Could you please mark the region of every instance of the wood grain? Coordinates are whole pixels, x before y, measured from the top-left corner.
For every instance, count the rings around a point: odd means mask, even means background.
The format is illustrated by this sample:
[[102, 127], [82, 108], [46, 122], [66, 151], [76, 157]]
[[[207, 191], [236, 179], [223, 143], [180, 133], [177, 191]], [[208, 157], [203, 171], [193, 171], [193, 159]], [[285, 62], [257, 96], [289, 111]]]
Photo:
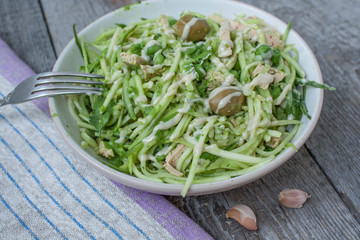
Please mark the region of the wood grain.
[[[178, 197], [167, 198], [182, 210], [216, 239], [360, 239], [360, 141], [359, 107], [360, 99], [360, 59], [359, 30], [356, 26], [360, 4], [358, 0], [337, 1], [333, 0], [305, 1], [291, 1], [281, 0], [275, 1], [245, 0], [245, 2], [261, 8], [277, 16], [286, 22], [293, 21], [293, 27], [311, 47], [319, 62], [325, 82], [336, 87], [337, 91], [325, 92], [323, 111], [316, 129], [303, 148], [283, 166], [259, 180], [245, 186], [227, 192], [203, 196], [182, 198]], [[51, 69], [57, 55], [72, 38], [72, 24], [76, 24], [79, 31], [94, 20], [108, 12], [135, 1], [95, 0], [87, 1], [73, 0], [54, 1], [48, 0], [34, 1], [9, 1], [0, 1], [0, 36], [36, 71], [46, 71]], [[224, 218], [226, 211], [232, 206], [239, 203], [245, 204], [254, 209], [258, 219], [259, 230], [255, 232], [248, 231], [232, 220]], [[309, 192], [312, 196], [302, 209], [288, 209], [279, 205], [276, 195], [285, 188], [298, 188]]]
[[73, 37], [73, 32], [72, 28], [73, 24], [76, 24], [76, 28], [78, 32], [81, 30], [93, 21], [106, 14], [118, 8], [135, 2], [137, 1], [125, 0], [121, 1], [117, 0], [105, 0], [101, 1], [93, 0], [89, 0], [85, 2], [82, 0], [64, 0], [60, 1], [46, 0], [41, 0], [42, 5], [44, 10], [45, 16], [55, 49], [57, 55], [59, 55], [62, 50]]
[[56, 59], [50, 38], [48, 33], [47, 28], [41, 8], [37, 0], [26, 0], [10, 1], [4, 0], [6, 1], [0, 1], [0, 36], [14, 51], [18, 56], [22, 59], [36, 72], [43, 72], [51, 70], [51, 69], [54, 64]]
[[[216, 239], [339, 239], [355, 239], [355, 236], [360, 236], [360, 226], [326, 178], [304, 147], [295, 156], [280, 168], [261, 179], [245, 186], [223, 193], [204, 196], [190, 197], [183, 199], [179, 197], [169, 197], [178, 207], [184, 211], [197, 222]], [[240, 203], [247, 205], [256, 212], [259, 229], [255, 232], [248, 231], [232, 219], [226, 219], [225, 214], [228, 209]], [[277, 196], [284, 188], [297, 188], [308, 192], [311, 196], [301, 209], [290, 209], [280, 205]]]

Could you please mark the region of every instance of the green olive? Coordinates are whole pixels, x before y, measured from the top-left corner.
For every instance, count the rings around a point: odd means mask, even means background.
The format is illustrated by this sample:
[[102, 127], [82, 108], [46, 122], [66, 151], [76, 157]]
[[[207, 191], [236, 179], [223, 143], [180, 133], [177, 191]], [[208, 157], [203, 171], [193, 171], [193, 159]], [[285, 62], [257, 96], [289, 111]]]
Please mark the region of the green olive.
[[240, 111], [244, 102], [245, 98], [245, 96], [240, 89], [239, 89], [235, 87], [218, 87], [212, 91], [209, 97], [209, 104], [212, 111], [217, 114], [225, 116], [230, 116]]
[[184, 34], [184, 31], [186, 24], [190, 22], [194, 17], [195, 16], [189, 15], [185, 15], [179, 19], [174, 26], [176, 34], [180, 37], [187, 41], [199, 41], [204, 39], [206, 35], [210, 30], [210, 27], [206, 20], [201, 18], [197, 18], [195, 22], [190, 26], [188, 25], [190, 28], [187, 33]]

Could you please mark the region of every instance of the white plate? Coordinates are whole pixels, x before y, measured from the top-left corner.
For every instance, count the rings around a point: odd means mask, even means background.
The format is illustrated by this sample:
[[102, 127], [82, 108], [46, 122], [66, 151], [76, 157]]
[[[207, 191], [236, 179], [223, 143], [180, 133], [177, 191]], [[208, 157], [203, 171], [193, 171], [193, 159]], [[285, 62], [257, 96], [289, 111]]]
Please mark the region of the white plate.
[[[270, 14], [260, 9], [244, 3], [232, 1], [216, 0], [155, 0], [143, 2], [132, 6], [129, 11], [117, 10], [106, 15], [93, 22], [80, 32], [79, 35], [84, 37], [85, 41], [90, 41], [94, 40], [101, 30], [113, 26], [117, 23], [129, 24], [140, 20], [140, 17], [149, 18], [155, 18], [162, 14], [179, 18], [180, 13], [184, 10], [188, 10], [201, 13], [207, 15], [217, 13], [229, 19], [233, 19], [237, 15], [244, 13], [248, 16], [257, 16], [281, 32], [285, 31], [287, 24]], [[85, 150], [81, 148], [80, 143], [81, 141], [78, 127], [68, 111], [65, 96], [49, 98], [50, 111], [52, 115], [57, 114], [53, 119], [58, 129], [62, 136], [75, 151], [90, 165], [108, 177], [123, 184], [139, 189], [154, 193], [169, 195], [180, 195], [182, 185], [149, 182], [117, 171], [103, 164], [98, 160], [101, 158], [90, 149]], [[192, 185], [187, 195], [198, 195], [214, 193], [229, 190], [244, 185], [253, 181], [272, 171], [288, 160], [295, 152], [290, 147], [275, 158], [272, 162], [250, 173], [227, 180], [204, 184], [196, 184]], [[319, 117], [321, 110], [323, 98], [323, 89], [308, 88], [306, 103], [312, 119], [310, 120], [305, 117], [302, 119], [304, 123], [292, 141], [298, 149], [303, 145], [310, 135], [314, 128]], [[317, 61], [308, 45], [305, 42], [294, 30], [291, 30], [287, 43], [291, 43], [295, 45], [299, 52], [299, 62], [306, 74], [307, 78], [322, 83], [322, 77]], [[77, 71], [83, 63], [81, 56], [73, 39], [65, 48], [60, 55], [54, 66], [53, 71]]]

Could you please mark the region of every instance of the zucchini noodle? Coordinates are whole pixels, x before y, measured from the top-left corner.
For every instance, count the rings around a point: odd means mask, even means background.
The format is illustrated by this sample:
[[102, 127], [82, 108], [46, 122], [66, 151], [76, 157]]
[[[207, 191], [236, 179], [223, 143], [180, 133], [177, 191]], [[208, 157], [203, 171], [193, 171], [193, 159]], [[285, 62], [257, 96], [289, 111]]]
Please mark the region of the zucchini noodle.
[[[103, 32], [92, 42], [84, 42], [83, 38], [78, 38], [74, 27], [75, 38], [84, 59], [84, 66], [79, 70], [105, 76], [102, 96], [75, 95], [68, 97], [68, 106], [80, 129], [82, 140], [81, 146], [94, 149], [98, 154], [103, 156], [103, 163], [117, 170], [145, 180], [162, 183], [185, 185], [180, 195], [185, 196], [192, 184], [220, 181], [248, 173], [270, 162], [286, 148], [292, 147], [291, 141], [300, 127], [303, 114], [308, 115], [303, 94], [306, 86], [326, 87], [305, 79], [305, 73], [297, 62], [297, 50], [291, 45], [285, 44], [291, 25], [281, 34], [256, 17], [237, 16], [233, 21], [217, 15], [206, 16], [184, 11], [180, 17], [190, 16], [191, 20], [184, 24], [181, 35], [176, 26], [181, 21], [162, 15], [157, 18], [143, 20], [129, 25], [119, 24]], [[201, 39], [189, 40], [194, 27], [208, 32]], [[213, 100], [227, 91], [214, 108]]]

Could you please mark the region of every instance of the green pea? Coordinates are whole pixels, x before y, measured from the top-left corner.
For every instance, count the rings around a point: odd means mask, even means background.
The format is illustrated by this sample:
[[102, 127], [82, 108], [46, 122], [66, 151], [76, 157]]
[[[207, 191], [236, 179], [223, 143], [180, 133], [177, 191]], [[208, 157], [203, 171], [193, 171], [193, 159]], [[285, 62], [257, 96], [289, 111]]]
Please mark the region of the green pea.
[[172, 26], [178, 21], [175, 19], [169, 19], [168, 21], [170, 26]]
[[160, 38], [161, 36], [160, 32], [159, 34], [158, 32], [156, 35], [155, 34], [153, 38], [156, 40]]
[[281, 88], [278, 86], [270, 85], [270, 88], [269, 89], [271, 96], [272, 94], [272, 98], [275, 99], [279, 96], [281, 92]]
[[260, 45], [256, 48], [255, 53], [257, 55], [261, 55], [265, 53], [269, 53], [267, 52], [271, 51], [271, 47], [269, 45], [265, 44], [262, 44]]
[[277, 66], [279, 64], [281, 57], [281, 53], [278, 49], [274, 48], [272, 50], [272, 54], [271, 61], [273, 64], [273, 65]]
[[258, 46], [255, 51], [255, 54], [260, 56], [264, 59], [270, 59], [272, 55], [271, 48], [269, 45], [265, 44], [262, 44]]
[[185, 51], [185, 55], [189, 56], [194, 53], [196, 49], [197, 49], [195, 45], [194, 45], [190, 47], [187, 47]]
[[142, 49], [141, 44], [132, 44], [130, 47], [129, 52], [133, 54], [140, 55], [141, 55], [141, 51]]
[[152, 55], [154, 54], [161, 49], [163, 48], [161, 46], [156, 44], [156, 45], [151, 46], [147, 48], [147, 55]]
[[235, 78], [239, 81], [240, 81], [240, 76], [239, 72], [235, 70], [231, 70], [230, 73], [234, 75]]
[[164, 57], [162, 54], [163, 53], [160, 53], [155, 55], [153, 60], [155, 64], [162, 64], [163, 63], [165, 58]]
[[200, 64], [196, 64], [198, 65], [195, 65], [195, 70], [198, 74], [200, 80], [203, 79], [204, 75], [203, 71], [205, 71]]

